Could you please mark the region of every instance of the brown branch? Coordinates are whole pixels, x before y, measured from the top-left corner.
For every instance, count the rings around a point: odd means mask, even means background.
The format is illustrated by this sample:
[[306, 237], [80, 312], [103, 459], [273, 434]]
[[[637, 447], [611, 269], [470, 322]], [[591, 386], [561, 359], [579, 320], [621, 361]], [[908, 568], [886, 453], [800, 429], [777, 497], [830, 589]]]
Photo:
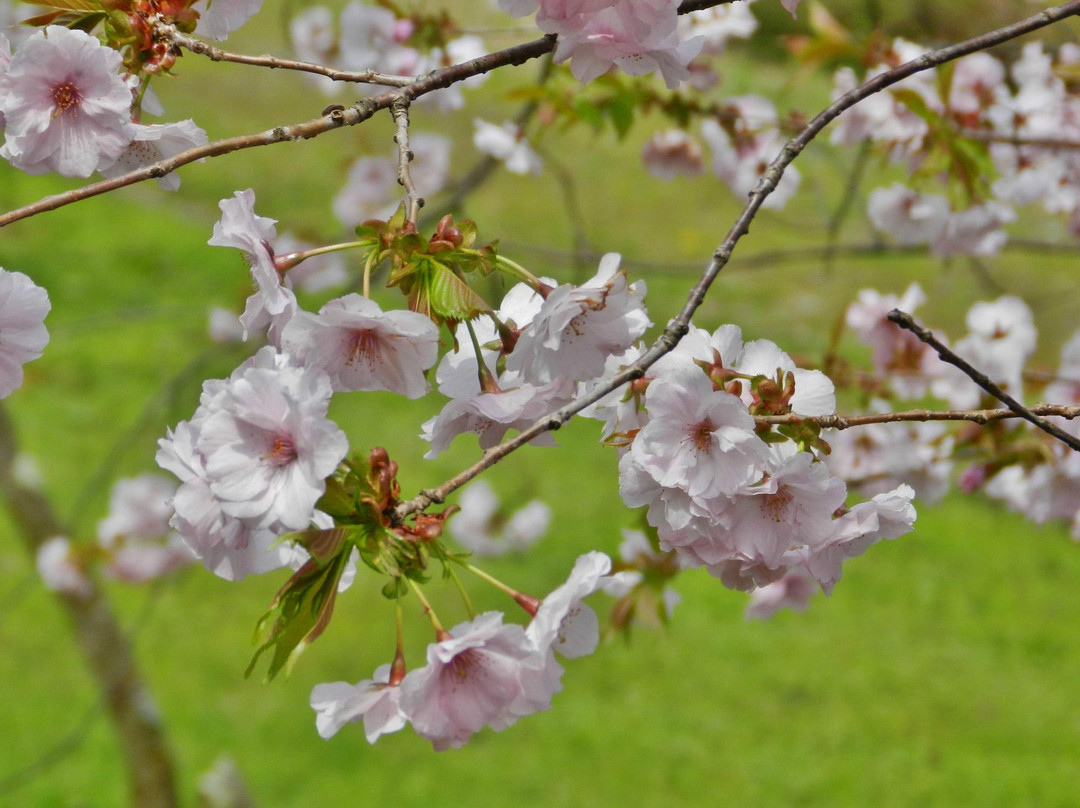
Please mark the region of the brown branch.
[[149, 179], [162, 177], [190, 163], [244, 149], [313, 138], [330, 131], [359, 124], [373, 117], [376, 112], [390, 108], [396, 100], [409, 102], [429, 93], [452, 85], [467, 78], [485, 73], [500, 67], [521, 64], [551, 51], [554, 46], [554, 37], [549, 36], [489, 54], [467, 62], [435, 70], [404, 87], [362, 100], [351, 106], [302, 123], [277, 127], [258, 133], [228, 138], [187, 150], [174, 156], [119, 176], [48, 197], [0, 216], [0, 228], [16, 221]]
[[[991, 409], [953, 411], [915, 410], [847, 416], [833, 414], [821, 416], [806, 416], [794, 414], [755, 417], [755, 422], [760, 425], [773, 425], [813, 423], [822, 427], [840, 430], [867, 425], [900, 422], [957, 421], [966, 421], [984, 425], [996, 421], [1024, 417], [1011, 409]], [[1061, 417], [1071, 420], [1080, 416], [1080, 406], [1073, 406], [1041, 404], [1028, 409], [1034, 415]]]
[[402, 99], [398, 99], [390, 106], [396, 129], [394, 140], [397, 146], [398, 158], [397, 181], [405, 189], [406, 195], [405, 205], [406, 221], [416, 226], [420, 208], [424, 205], [425, 201], [417, 192], [412, 176], [410, 165], [415, 156], [410, 147], [409, 134], [409, 103]]
[[394, 517], [400, 520], [433, 504], [443, 502], [448, 495], [514, 451], [545, 432], [558, 429], [580, 411], [631, 381], [641, 378], [649, 366], [673, 349], [688, 330], [691, 317], [700, 306], [713, 282], [730, 259], [737, 242], [749, 232], [750, 225], [767, 197], [775, 189], [787, 167], [824, 128], [846, 110], [870, 96], [910, 76], [975, 52], [992, 47], [1080, 13], [1080, 0], [1071, 0], [1060, 6], [1046, 10], [1024, 20], [950, 46], [928, 52], [917, 58], [876, 76], [838, 98], [810, 121], [799, 134], [787, 143], [759, 181], [742, 212], [717, 249], [682, 309], [652, 346], [637, 360], [610, 378], [597, 384], [591, 391], [536, 422], [512, 438], [486, 451], [480, 460], [435, 488], [424, 490], [413, 499], [402, 503], [395, 509]]
[[982, 142], [1006, 144], [1020, 147], [1024, 146], [1054, 150], [1080, 150], [1080, 140], [1074, 139], [1043, 137], [1028, 137], [1017, 135], [1008, 135], [981, 130], [961, 129], [956, 133], [961, 137]]
[[154, 23], [154, 33], [166, 40], [193, 53], [203, 55], [215, 62], [228, 62], [275, 69], [290, 70], [310, 73], [327, 77], [335, 81], [354, 83], [376, 84], [397, 87], [404, 87], [415, 81], [415, 77], [386, 74], [372, 70], [358, 71], [345, 71], [333, 69], [319, 64], [278, 58], [269, 55], [253, 56], [228, 52], [181, 33], [171, 24], [159, 20]]
[[944, 362], [954, 365], [985, 391], [1004, 404], [1012, 411], [1076, 451], [1080, 451], [1080, 440], [1039, 416], [1010, 396], [984, 374], [943, 344], [927, 329], [917, 324], [911, 315], [894, 308], [887, 316], [890, 321], [911, 332], [923, 342], [933, 348]]
[[[174, 781], [173, 764], [152, 699], [138, 672], [131, 643], [117, 621], [103, 593], [93, 580], [88, 579], [88, 591], [77, 595], [57, 592], [57, 598], [70, 620], [83, 657], [100, 690], [103, 702], [118, 735], [125, 766], [132, 805], [149, 808], [175, 808], [179, 804]], [[13, 427], [4, 408], [0, 407], [0, 493], [32, 559], [43, 543], [52, 537], [66, 535], [67, 531], [56, 516], [51, 504], [41, 493], [19, 482], [13, 470], [17, 447]]]

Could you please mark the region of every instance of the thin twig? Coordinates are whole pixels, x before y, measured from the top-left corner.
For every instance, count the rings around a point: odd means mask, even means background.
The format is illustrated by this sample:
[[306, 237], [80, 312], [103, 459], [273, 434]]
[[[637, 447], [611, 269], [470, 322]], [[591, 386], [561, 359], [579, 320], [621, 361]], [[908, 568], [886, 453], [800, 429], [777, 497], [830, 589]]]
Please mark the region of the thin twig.
[[409, 136], [409, 103], [403, 99], [398, 99], [390, 106], [396, 129], [394, 140], [397, 145], [398, 155], [398, 163], [397, 178], [398, 182], [406, 191], [405, 207], [406, 211], [406, 221], [416, 225], [420, 208], [424, 206], [424, 199], [418, 195], [412, 176], [410, 165], [414, 158], [414, 154], [410, 147]]
[[400, 504], [394, 511], [394, 518], [400, 520], [433, 504], [443, 502], [448, 495], [517, 449], [547, 431], [557, 430], [579, 412], [629, 382], [642, 377], [649, 366], [673, 349], [688, 330], [691, 317], [700, 306], [714, 280], [729, 261], [739, 239], [748, 232], [751, 223], [765, 200], [777, 186], [786, 168], [824, 128], [846, 110], [870, 96], [910, 76], [975, 52], [986, 49], [1047, 26], [1080, 12], [1080, 0], [1072, 0], [1063, 5], [1043, 11], [1024, 20], [950, 46], [932, 51], [872, 78], [838, 98], [810, 121], [798, 135], [789, 141], [761, 178], [740, 215], [715, 252], [683, 308], [652, 346], [637, 360], [613, 376], [595, 385], [590, 392], [532, 424], [512, 438], [486, 451], [480, 460], [435, 488], [425, 490], [412, 499]]
[[980, 130], [962, 129], [956, 134], [967, 139], [990, 143], [997, 143], [1011, 145], [1019, 147], [1030, 147], [1054, 150], [1080, 150], [1080, 140], [1073, 138], [1031, 137], [1016, 135], [1010, 135]]
[[[936, 411], [923, 409], [847, 416], [834, 414], [819, 416], [806, 416], [794, 414], [755, 417], [755, 423], [765, 426], [790, 424], [811, 423], [827, 428], [842, 430], [854, 427], [885, 423], [943, 421], [966, 421], [984, 425], [996, 421], [1024, 417], [1021, 413], [1005, 408], [992, 409], [949, 411]], [[1061, 417], [1071, 420], [1080, 416], [1080, 406], [1073, 406], [1041, 404], [1027, 410], [1036, 416]]]
[[417, 80], [412, 76], [401, 76], [381, 73], [373, 70], [355, 71], [346, 71], [338, 70], [314, 63], [284, 59], [268, 55], [254, 56], [228, 52], [181, 33], [172, 24], [159, 20], [154, 23], [154, 33], [177, 46], [196, 54], [200, 54], [216, 62], [228, 62], [268, 68], [305, 72], [324, 76], [336, 81], [354, 83], [373, 84], [397, 87], [407, 86]]
[[1080, 439], [1066, 432], [1050, 422], [1040, 417], [1010, 396], [984, 374], [939, 341], [932, 332], [916, 323], [911, 315], [894, 308], [887, 317], [890, 321], [911, 332], [922, 341], [934, 349], [942, 360], [958, 368], [980, 387], [1015, 413], [1075, 450], [1080, 451]]

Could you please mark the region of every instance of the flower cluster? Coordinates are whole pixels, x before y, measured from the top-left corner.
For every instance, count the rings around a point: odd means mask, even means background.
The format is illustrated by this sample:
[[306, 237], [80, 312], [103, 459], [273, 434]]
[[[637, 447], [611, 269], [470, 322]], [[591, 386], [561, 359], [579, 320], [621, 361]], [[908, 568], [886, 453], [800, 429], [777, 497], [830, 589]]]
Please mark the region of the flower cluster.
[[[205, 132], [189, 120], [160, 125], [144, 125], [132, 120], [133, 90], [122, 74], [122, 54], [83, 31], [52, 24], [27, 38], [9, 59], [7, 39], [0, 40], [0, 127], [4, 128], [5, 140], [0, 152], [12, 165], [30, 174], [56, 172], [64, 176], [87, 177], [96, 171], [107, 177], [114, 177], [208, 142]], [[177, 190], [180, 178], [172, 175], [158, 179], [163, 188]], [[152, 96], [145, 100], [144, 109], [153, 107]]]
[[[1080, 102], [1065, 76], [1080, 60], [1080, 49], [1071, 43], [1061, 46], [1054, 59], [1038, 42], [1026, 44], [1019, 59], [1009, 67], [984, 51], [961, 58], [950, 68], [947, 81], [933, 72], [918, 73], [844, 112], [832, 134], [832, 142], [847, 145], [868, 139], [888, 150], [892, 158], [928, 180], [941, 174], [940, 144], [970, 138], [963, 148], [948, 148], [948, 174], [963, 186], [968, 205], [958, 208], [946, 197], [899, 185], [878, 189], [869, 196], [869, 215], [876, 228], [906, 245], [927, 244], [935, 255], [995, 255], [1007, 241], [1004, 226], [1017, 219], [1014, 207], [1041, 204], [1046, 211], [1071, 217], [1073, 230], [1080, 233], [1080, 165], [1075, 150], [1048, 148], [1042, 141], [1076, 140], [1080, 135], [1077, 122]], [[922, 46], [898, 39], [864, 78], [872, 77], [922, 54]], [[853, 88], [860, 80], [850, 68], [843, 68], [835, 74], [835, 97]], [[985, 180], [991, 166], [1000, 177], [991, 184]]]
[[381, 735], [398, 731], [408, 723], [438, 751], [460, 747], [486, 725], [499, 732], [529, 714], [549, 709], [552, 696], [561, 690], [562, 666], [555, 660], [555, 652], [570, 659], [593, 653], [599, 640], [598, 616], [581, 600], [614, 580], [609, 557], [595, 551], [579, 558], [566, 582], [537, 605], [531, 605], [532, 620], [527, 627], [504, 623], [502, 612], [486, 612], [447, 631], [439, 630], [437, 640], [428, 646], [425, 666], [406, 672], [400, 652], [393, 665], [382, 665], [371, 678], [353, 685], [343, 682], [316, 685], [311, 695], [311, 707], [317, 712], [316, 727], [324, 739], [333, 736], [345, 723], [363, 720], [367, 740], [373, 744]]
[[[511, 288], [490, 320], [459, 326], [457, 335], [458, 349], [445, 354], [435, 373], [440, 392], [452, 399], [436, 417], [423, 424], [423, 436], [433, 444], [427, 456], [436, 457], [458, 433], [476, 432], [484, 449], [495, 445], [509, 429], [520, 429], [572, 400], [577, 384], [585, 384], [604, 375], [609, 357], [624, 352], [651, 325], [644, 306], [645, 283], [629, 284], [619, 268], [620, 256], [610, 253], [602, 259], [596, 276], [580, 286], [542, 284], [543, 295], [524, 283]], [[550, 435], [536, 440], [550, 445]]]
[[678, 0], [538, 0], [498, 0], [502, 9], [517, 17], [537, 12], [536, 23], [543, 32], [559, 36], [554, 58], [557, 63], [571, 60], [572, 74], [582, 82], [589, 82], [615, 66], [631, 75], [642, 75], [659, 71], [668, 87], [673, 89], [690, 76], [687, 66], [705, 45], [703, 37], [681, 38], [678, 23]]
[[673, 352], [655, 365], [644, 387], [634, 392], [638, 418], [630, 423], [615, 405], [603, 407], [597, 417], [615, 417], [628, 443], [620, 461], [620, 492], [628, 507], [647, 507], [647, 521], [657, 532], [660, 550], [673, 552], [684, 567], [704, 567], [731, 588], [747, 591], [770, 584], [797, 570], [810, 576], [828, 593], [840, 577], [842, 563], [881, 539], [892, 539], [909, 531], [914, 521], [913, 490], [905, 485], [846, 509], [847, 488], [814, 453], [812, 434], [796, 439], [760, 432], [753, 415], [824, 415], [835, 411], [833, 385], [821, 372], [800, 370], [776, 345], [764, 340], [743, 344], [739, 328], [725, 325], [712, 334], [694, 328]]

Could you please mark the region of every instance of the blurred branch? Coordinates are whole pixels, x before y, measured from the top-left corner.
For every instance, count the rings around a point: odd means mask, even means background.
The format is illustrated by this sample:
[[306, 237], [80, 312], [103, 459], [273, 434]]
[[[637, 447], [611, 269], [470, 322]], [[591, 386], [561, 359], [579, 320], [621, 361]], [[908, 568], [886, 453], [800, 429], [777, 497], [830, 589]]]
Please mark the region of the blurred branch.
[[[967, 421], [984, 425], [991, 422], [1025, 416], [1008, 408], [953, 411], [914, 410], [847, 416], [838, 415], [810, 416], [791, 414], [755, 417], [755, 422], [760, 425], [776, 425], [806, 423], [813, 423], [825, 428], [841, 430], [865, 425], [900, 422], [954, 421]], [[1033, 415], [1062, 417], [1071, 420], [1080, 416], [1080, 406], [1049, 405], [1043, 404], [1027, 409]]]
[[[116, 729], [123, 755], [132, 805], [142, 808], [175, 808], [178, 804], [171, 756], [167, 748], [156, 708], [137, 671], [132, 648], [97, 584], [88, 578], [88, 594], [55, 593], [71, 622], [83, 657], [98, 685], [104, 705]], [[50, 538], [67, 534], [47, 498], [18, 480], [13, 469], [17, 446], [14, 429], [6, 410], [0, 407], [0, 497], [5, 501], [12, 519], [22, 534], [28, 552], [34, 560], [42, 544]]]

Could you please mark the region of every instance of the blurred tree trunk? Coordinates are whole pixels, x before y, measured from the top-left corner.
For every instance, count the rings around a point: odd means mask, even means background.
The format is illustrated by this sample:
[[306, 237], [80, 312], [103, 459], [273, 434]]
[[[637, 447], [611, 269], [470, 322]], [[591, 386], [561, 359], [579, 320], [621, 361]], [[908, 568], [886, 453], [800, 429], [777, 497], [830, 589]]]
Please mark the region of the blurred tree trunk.
[[[138, 674], [130, 641], [122, 629], [97, 583], [88, 577], [89, 590], [81, 594], [56, 593], [59, 602], [71, 621], [80, 650], [92, 675], [96, 681], [106, 710], [115, 728], [124, 758], [131, 804], [140, 808], [174, 808], [178, 805], [171, 755], [167, 747], [156, 706]], [[33, 561], [42, 543], [53, 537], [67, 535], [48, 499], [40, 492], [20, 482], [13, 472], [13, 462], [17, 452], [14, 430], [6, 411], [0, 406], [0, 494], [20, 531], [27, 550]]]

